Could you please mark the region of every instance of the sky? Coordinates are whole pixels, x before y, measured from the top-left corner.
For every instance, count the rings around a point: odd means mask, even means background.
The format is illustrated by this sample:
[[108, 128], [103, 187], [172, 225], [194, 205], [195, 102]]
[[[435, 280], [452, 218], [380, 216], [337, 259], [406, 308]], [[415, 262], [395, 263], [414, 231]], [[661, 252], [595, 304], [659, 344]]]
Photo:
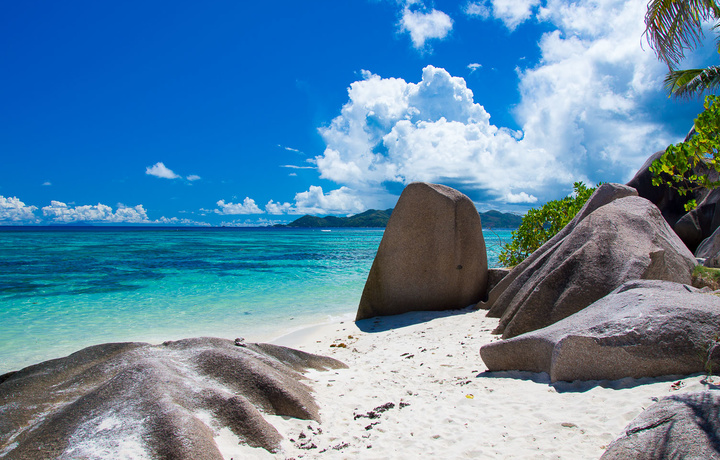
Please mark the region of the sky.
[[[192, 1], [127, 0], [123, 2], [23, 0], [0, 5], [0, 225], [102, 224], [262, 226], [289, 222], [303, 215], [352, 215], [368, 209], [393, 208], [404, 186], [416, 180], [445, 184], [466, 193], [481, 211], [492, 209], [518, 213], [570, 194], [573, 182], [627, 182], [651, 154], [683, 139], [703, 105], [698, 100], [681, 102], [667, 97], [661, 82], [667, 70], [643, 39], [646, 0], [508, 0], [454, 1], [434, 0]], [[683, 66], [707, 65], [717, 59], [709, 33], [707, 45], [691, 55]]]

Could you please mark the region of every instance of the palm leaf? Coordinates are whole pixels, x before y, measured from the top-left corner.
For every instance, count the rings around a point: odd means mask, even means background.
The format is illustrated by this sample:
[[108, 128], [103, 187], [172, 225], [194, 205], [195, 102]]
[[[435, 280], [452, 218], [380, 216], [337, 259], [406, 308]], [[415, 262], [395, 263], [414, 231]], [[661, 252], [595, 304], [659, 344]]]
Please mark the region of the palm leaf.
[[702, 31], [702, 23], [720, 17], [720, 9], [714, 0], [650, 0], [645, 18], [646, 29], [644, 34], [651, 47], [662, 61], [668, 64], [671, 69], [684, 58], [684, 49], [695, 49], [700, 43], [704, 35]]
[[704, 69], [671, 70], [665, 78], [665, 87], [669, 90], [670, 94], [679, 98], [689, 98], [697, 96], [707, 90], [712, 90], [720, 86], [720, 66], [711, 66]]

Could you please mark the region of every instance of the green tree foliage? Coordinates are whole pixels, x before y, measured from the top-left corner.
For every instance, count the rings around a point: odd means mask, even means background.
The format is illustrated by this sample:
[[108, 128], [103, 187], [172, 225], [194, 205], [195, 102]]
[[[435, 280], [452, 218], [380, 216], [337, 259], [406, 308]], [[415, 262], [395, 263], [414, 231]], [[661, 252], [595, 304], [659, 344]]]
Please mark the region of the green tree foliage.
[[[665, 184], [676, 189], [681, 196], [700, 188], [707, 188], [712, 189], [720, 186], [720, 181], [712, 181], [707, 173], [714, 170], [720, 173], [720, 100], [718, 96], [711, 95], [706, 97], [704, 105], [705, 109], [696, 119], [694, 125], [694, 135], [687, 141], [669, 146], [661, 157], [654, 161], [650, 168], [654, 176], [652, 181], [653, 185], [660, 185]], [[693, 198], [685, 206], [686, 210], [692, 209], [697, 205]]]
[[556, 234], [569, 223], [580, 210], [595, 190], [595, 188], [588, 188], [583, 182], [576, 182], [573, 186], [574, 190], [573, 194], [560, 200], [551, 201], [539, 208], [530, 209], [523, 218], [519, 228], [512, 232], [512, 241], [503, 247], [499, 260], [504, 266], [512, 266], [517, 265]]

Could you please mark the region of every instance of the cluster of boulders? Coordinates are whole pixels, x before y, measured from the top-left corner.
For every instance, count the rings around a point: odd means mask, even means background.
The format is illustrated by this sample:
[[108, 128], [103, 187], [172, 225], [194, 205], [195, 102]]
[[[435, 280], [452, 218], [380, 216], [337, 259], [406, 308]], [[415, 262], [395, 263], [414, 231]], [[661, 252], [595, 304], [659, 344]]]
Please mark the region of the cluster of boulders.
[[[662, 152], [653, 155], [627, 185], [602, 184], [568, 226], [512, 270], [488, 270], [480, 222], [470, 199], [447, 187], [421, 183], [410, 184], [401, 196], [385, 232], [362, 297], [357, 319], [422, 310], [458, 309], [473, 304], [488, 310], [487, 316], [500, 318], [495, 332], [504, 339], [481, 347], [480, 354], [489, 371], [516, 370], [548, 373], [551, 380], [606, 380], [692, 374], [720, 366], [720, 293], [691, 286], [698, 261], [708, 267], [720, 268], [720, 191], [699, 190], [685, 197], [668, 187], [653, 185], [649, 166]], [[665, 458], [689, 455], [695, 458], [720, 458], [720, 398], [712, 393], [663, 400], [628, 426], [625, 435], [610, 446], [604, 458]], [[683, 206], [691, 198], [699, 205], [688, 213]], [[681, 446], [692, 437], [692, 445]]]
[[213, 338], [196, 338], [154, 345], [143, 343], [110, 343], [87, 348], [66, 357], [44, 362], [0, 377], [0, 457], [8, 459], [110, 458], [122, 452], [134, 458], [225, 459], [215, 441], [215, 429], [220, 425], [246, 444], [275, 451], [279, 449], [282, 436], [265, 418], [263, 413], [319, 421], [318, 408], [300, 373], [307, 369], [326, 369], [347, 367], [336, 360], [270, 344], [247, 344], [240, 339], [235, 341]]
[[648, 168], [656, 153], [627, 185], [607, 184], [600, 186], [578, 214], [563, 230], [510, 272], [490, 292], [480, 307], [488, 309], [488, 316], [500, 318], [496, 332], [506, 339], [483, 346], [480, 355], [490, 371], [519, 370], [549, 373], [552, 381], [633, 378], [701, 372], [712, 364], [708, 351], [720, 331], [720, 296], [690, 286], [698, 254], [709, 254], [707, 261], [717, 258], [720, 242], [717, 238], [713, 199], [715, 192], [698, 192], [696, 198], [702, 204], [690, 212], [684, 212], [683, 203], [688, 200], [667, 187], [653, 186]]
[[[701, 372], [711, 363], [707, 351], [720, 329], [720, 297], [691, 286], [697, 259], [677, 230], [684, 227], [686, 237], [699, 241], [694, 248], [719, 258], [720, 238], [713, 238], [715, 214], [708, 211], [713, 194], [698, 195], [702, 205], [689, 214], [683, 210], [683, 198], [670, 189], [653, 186], [648, 171], [639, 172], [628, 185], [602, 184], [568, 225], [512, 270], [488, 270], [480, 220], [471, 200], [456, 190], [436, 184], [412, 183], [403, 192], [386, 229], [360, 302], [356, 320], [382, 315], [394, 315], [410, 311], [459, 309], [471, 305], [488, 310], [487, 316], [500, 318], [495, 332], [504, 339], [482, 347], [480, 355], [490, 371], [519, 370], [548, 373], [552, 381], [633, 378]], [[698, 222], [692, 232], [684, 222]]]

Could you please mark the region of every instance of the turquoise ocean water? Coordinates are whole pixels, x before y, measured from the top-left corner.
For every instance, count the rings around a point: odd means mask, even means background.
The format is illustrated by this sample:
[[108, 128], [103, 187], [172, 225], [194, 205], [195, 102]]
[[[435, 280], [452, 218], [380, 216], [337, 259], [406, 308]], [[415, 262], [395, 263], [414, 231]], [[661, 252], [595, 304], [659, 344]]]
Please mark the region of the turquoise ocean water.
[[[336, 318], [352, 319], [382, 234], [382, 229], [335, 229], [324, 231], [318, 229], [136, 228], [81, 227], [67, 228], [0, 227], [0, 374], [48, 359], [64, 356], [87, 346], [106, 342], [133, 341], [159, 342], [197, 336], [244, 337], [250, 340], [270, 340], [296, 329]], [[510, 241], [510, 230], [484, 231], [490, 267], [497, 266], [498, 243]]]

